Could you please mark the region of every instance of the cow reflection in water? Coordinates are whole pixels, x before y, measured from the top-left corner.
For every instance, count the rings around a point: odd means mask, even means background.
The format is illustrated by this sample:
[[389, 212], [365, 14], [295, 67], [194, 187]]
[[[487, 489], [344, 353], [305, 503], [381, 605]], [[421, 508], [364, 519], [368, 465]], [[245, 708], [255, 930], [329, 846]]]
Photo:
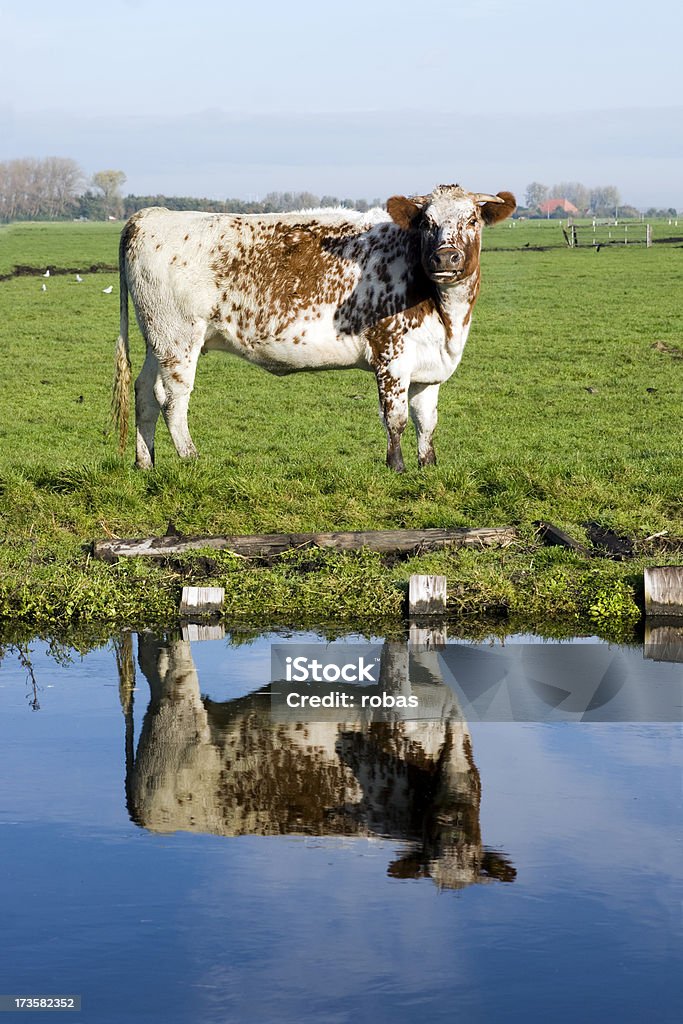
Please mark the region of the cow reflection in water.
[[149, 684], [151, 695], [135, 754], [132, 741], [132, 709], [128, 708], [127, 792], [131, 816], [139, 824], [155, 832], [190, 831], [232, 836], [285, 834], [392, 838], [406, 844], [401, 857], [390, 864], [388, 874], [396, 878], [432, 878], [439, 887], [455, 889], [493, 878], [510, 883], [517, 873], [503, 854], [482, 847], [479, 819], [481, 782], [473, 758], [469, 733], [452, 691], [442, 682], [436, 653], [409, 651], [407, 643], [384, 643], [379, 684], [387, 692], [417, 695], [423, 720], [378, 722], [370, 711], [340, 722], [343, 711], [334, 711], [327, 722], [278, 722], [271, 717], [270, 684], [249, 695], [222, 703], [202, 696], [189, 641], [163, 640], [142, 633], [138, 642], [138, 663]]

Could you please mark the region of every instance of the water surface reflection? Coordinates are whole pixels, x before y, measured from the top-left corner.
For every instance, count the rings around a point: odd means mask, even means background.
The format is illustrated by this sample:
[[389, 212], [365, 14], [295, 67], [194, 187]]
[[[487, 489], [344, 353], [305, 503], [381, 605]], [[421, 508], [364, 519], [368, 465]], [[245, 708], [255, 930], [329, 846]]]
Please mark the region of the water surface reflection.
[[[0, 904], [2, 908], [0, 992], [80, 992], [86, 1024], [264, 1024], [412, 1024], [418, 1020], [451, 1024], [455, 1014], [473, 1022], [678, 1022], [683, 995], [681, 895], [681, 725], [670, 714], [680, 699], [680, 664], [645, 658], [640, 651], [595, 643], [595, 657], [549, 644], [512, 652], [512, 644], [435, 652], [382, 644], [382, 691], [420, 694], [421, 719], [381, 721], [371, 713], [296, 722], [270, 715], [271, 645], [324, 643], [323, 637], [300, 633], [192, 643], [145, 634], [117, 642], [118, 666], [110, 644], [79, 654], [37, 641], [24, 648], [24, 661], [6, 648], [0, 666]], [[514, 879], [514, 884], [469, 884], [489, 879]]]
[[135, 822], [154, 832], [190, 831], [223, 835], [301, 835], [391, 838], [403, 844], [398, 856], [387, 866], [390, 877], [407, 879], [430, 878], [440, 887], [454, 889], [490, 879], [511, 882], [517, 873], [505, 854], [482, 846], [480, 823], [481, 782], [474, 759], [470, 734], [452, 690], [443, 681], [435, 652], [409, 652], [407, 643], [384, 642], [379, 679], [384, 693], [417, 692], [423, 716], [420, 720], [381, 721], [371, 711], [338, 721], [339, 711], [325, 721], [285, 722], [272, 720], [269, 682], [243, 696], [220, 702], [203, 695], [189, 640], [141, 634], [137, 637], [137, 663], [149, 686], [149, 701], [136, 744], [131, 682], [133, 650], [122, 648], [118, 659], [127, 722], [126, 789], [129, 812]]

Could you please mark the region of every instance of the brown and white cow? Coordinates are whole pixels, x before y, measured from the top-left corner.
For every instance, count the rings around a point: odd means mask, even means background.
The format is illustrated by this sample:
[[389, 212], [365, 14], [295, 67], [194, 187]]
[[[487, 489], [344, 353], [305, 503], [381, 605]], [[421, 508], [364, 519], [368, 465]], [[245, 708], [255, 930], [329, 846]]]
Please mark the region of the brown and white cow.
[[491, 195], [468, 192], [457, 185], [446, 185], [424, 196], [390, 198], [385, 211], [318, 210], [283, 214], [240, 216], [148, 209], [137, 212], [125, 225], [120, 243], [121, 331], [118, 342], [114, 402], [122, 446], [126, 439], [130, 377], [128, 337], [128, 291], [148, 350], [136, 384], [136, 464], [143, 469], [153, 466], [155, 425], [161, 411], [180, 457], [196, 455], [186, 419], [199, 354], [215, 348], [234, 353], [277, 375], [322, 369], [357, 368], [373, 371], [377, 381], [381, 414], [388, 436], [387, 465], [402, 472], [401, 438], [410, 413], [416, 427], [419, 466], [436, 462], [432, 438], [436, 424], [439, 386], [452, 375], [462, 356], [480, 283], [481, 229], [509, 217], [516, 207], [514, 196], [509, 191]]

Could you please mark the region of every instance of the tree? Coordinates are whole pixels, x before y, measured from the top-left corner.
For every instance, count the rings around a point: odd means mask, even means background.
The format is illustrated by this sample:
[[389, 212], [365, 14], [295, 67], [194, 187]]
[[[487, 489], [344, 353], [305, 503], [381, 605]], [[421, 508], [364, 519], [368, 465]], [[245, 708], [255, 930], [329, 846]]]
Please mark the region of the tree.
[[590, 192], [590, 206], [594, 214], [601, 216], [612, 216], [616, 215], [620, 202], [620, 195], [618, 190], [614, 185], [594, 187]]
[[590, 191], [586, 186], [579, 182], [562, 182], [552, 186], [551, 193], [553, 197], [561, 198], [569, 200], [580, 211], [584, 211], [589, 207], [590, 199]]
[[72, 212], [74, 203], [80, 191], [84, 178], [81, 168], [72, 158], [49, 157], [42, 161], [43, 175], [42, 204], [45, 215], [50, 219], [59, 219]]
[[83, 179], [83, 174], [78, 164], [70, 158], [49, 157], [43, 159], [27, 158], [11, 160], [0, 164], [0, 219], [7, 221], [22, 219], [58, 219], [73, 215]]
[[525, 195], [526, 206], [531, 209], [538, 209], [548, 196], [548, 187], [538, 182], [532, 182], [527, 187]]
[[92, 185], [102, 193], [103, 203], [105, 216], [121, 217], [123, 212], [123, 203], [120, 190], [126, 179], [124, 171], [109, 169], [96, 172], [92, 178]]

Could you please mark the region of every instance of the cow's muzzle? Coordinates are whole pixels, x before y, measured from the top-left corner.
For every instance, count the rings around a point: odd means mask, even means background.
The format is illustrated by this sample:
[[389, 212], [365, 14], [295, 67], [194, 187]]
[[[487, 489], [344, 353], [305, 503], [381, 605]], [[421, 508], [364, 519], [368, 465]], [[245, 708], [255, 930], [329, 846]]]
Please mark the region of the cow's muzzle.
[[456, 247], [450, 246], [440, 246], [431, 253], [426, 261], [426, 269], [431, 278], [438, 282], [445, 282], [452, 280], [461, 275], [465, 265], [464, 253]]

